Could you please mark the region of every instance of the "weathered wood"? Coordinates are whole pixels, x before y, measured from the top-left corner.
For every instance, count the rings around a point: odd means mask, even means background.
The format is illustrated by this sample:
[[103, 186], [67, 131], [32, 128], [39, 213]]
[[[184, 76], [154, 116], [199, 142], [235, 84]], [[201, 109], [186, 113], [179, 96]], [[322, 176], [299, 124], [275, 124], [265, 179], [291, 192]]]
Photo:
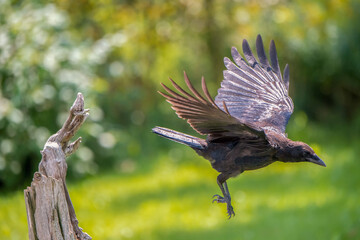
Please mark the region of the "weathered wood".
[[29, 236], [29, 240], [45, 240], [49, 239], [58, 240], [88, 240], [92, 238], [79, 227], [74, 208], [71, 201], [66, 185], [66, 174], [67, 170], [66, 157], [75, 152], [79, 146], [82, 138], [79, 138], [70, 144], [70, 140], [86, 119], [88, 115], [89, 110], [84, 108], [84, 98], [79, 92], [76, 99], [70, 110], [68, 118], [60, 130], [49, 138], [45, 144], [44, 148], [41, 152], [42, 156], [39, 166], [39, 171], [35, 173], [31, 186], [24, 190], [24, 194], [27, 213]]

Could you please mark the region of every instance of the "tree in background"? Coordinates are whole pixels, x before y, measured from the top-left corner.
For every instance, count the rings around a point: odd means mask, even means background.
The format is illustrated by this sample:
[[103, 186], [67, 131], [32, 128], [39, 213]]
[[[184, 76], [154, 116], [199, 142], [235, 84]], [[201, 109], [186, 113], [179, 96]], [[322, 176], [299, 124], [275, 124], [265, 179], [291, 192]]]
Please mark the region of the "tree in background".
[[[97, 122], [102, 119], [102, 113], [94, 102], [92, 85], [96, 78], [95, 70], [98, 65], [102, 64], [113, 47], [121, 45], [124, 40], [121, 34], [109, 35], [95, 41], [91, 39], [78, 39], [69, 29], [69, 17], [67, 13], [52, 4], [38, 6], [34, 3], [28, 3], [17, 6], [3, 0], [0, 4], [1, 13], [0, 30], [0, 132], [0, 187], [12, 188], [17, 185], [23, 184], [25, 178], [29, 178], [39, 162], [40, 157], [39, 150], [48, 136], [62, 124], [67, 107], [78, 91], [83, 91], [95, 108], [93, 122], [87, 131], [87, 135], [100, 136], [104, 132], [97, 127]], [[94, 172], [96, 167], [91, 148], [85, 148], [78, 156], [82, 166], [74, 169], [78, 173]], [[56, 119], [59, 113], [64, 112], [56, 121], [49, 123], [49, 119]]]

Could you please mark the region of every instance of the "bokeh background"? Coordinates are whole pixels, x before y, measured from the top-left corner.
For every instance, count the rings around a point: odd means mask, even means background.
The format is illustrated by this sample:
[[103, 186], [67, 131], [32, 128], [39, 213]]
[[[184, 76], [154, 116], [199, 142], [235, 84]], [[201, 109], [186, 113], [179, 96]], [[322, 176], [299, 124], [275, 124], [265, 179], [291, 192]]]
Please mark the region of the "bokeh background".
[[[81, 227], [95, 239], [360, 239], [360, 2], [356, 0], [236, 0], [182, 0], [176, 1], [106, 0], [50, 1], [36, 0], [20, 1], [0, 0], [0, 239], [27, 239], [27, 226], [23, 190], [30, 182], [40, 160], [40, 151], [48, 137], [60, 128], [78, 92], [84, 93], [86, 107], [91, 109], [90, 116], [77, 135], [84, 139], [80, 149], [68, 159], [68, 184]], [[206, 78], [211, 95], [215, 96], [222, 79], [223, 57], [229, 56], [232, 45], [241, 49], [242, 38], [248, 39], [252, 48], [260, 32], [267, 46], [271, 39], [275, 40], [281, 66], [290, 65], [290, 94], [294, 100], [295, 110], [287, 129], [290, 138], [308, 142], [329, 167], [325, 168], [309, 164], [292, 164], [276, 163], [264, 169], [245, 173], [235, 179], [228, 180], [236, 215], [232, 220], [227, 220], [225, 205], [211, 203], [212, 194], [220, 193], [216, 183], [217, 174], [204, 159], [198, 158], [191, 149], [155, 136], [150, 132], [153, 126], [163, 126], [195, 134], [184, 120], [179, 119], [159, 94], [160, 82], [169, 83], [169, 76], [181, 84], [184, 69], [198, 87], [202, 75]]]

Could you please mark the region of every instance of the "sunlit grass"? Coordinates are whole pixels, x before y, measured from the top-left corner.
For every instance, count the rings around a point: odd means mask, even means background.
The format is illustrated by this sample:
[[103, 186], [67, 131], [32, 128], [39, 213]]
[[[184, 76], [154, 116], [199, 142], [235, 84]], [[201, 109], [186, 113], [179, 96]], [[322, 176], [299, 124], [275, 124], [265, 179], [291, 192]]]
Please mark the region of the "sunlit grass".
[[[211, 204], [212, 195], [220, 192], [216, 183], [217, 174], [206, 161], [197, 156], [190, 150], [184, 150], [180, 159], [175, 159], [172, 149], [157, 159], [148, 158], [147, 161], [153, 161], [154, 165], [149, 169], [145, 170], [140, 167], [132, 174], [113, 173], [102, 175], [69, 185], [70, 192], [81, 227], [95, 239], [245, 239], [360, 239], [360, 190], [359, 177], [360, 165], [356, 163], [356, 157], [359, 152], [355, 147], [356, 142], [338, 144], [336, 140], [329, 141], [315, 138], [311, 144], [327, 164], [327, 168], [305, 163], [293, 164], [275, 163], [266, 168], [251, 172], [246, 172], [237, 178], [229, 180], [229, 186], [236, 214], [231, 220], [227, 220], [225, 204]], [[27, 239], [26, 214], [22, 192], [18, 192], [0, 198], [0, 239]]]
[[16, 192], [15, 194], [11, 194], [7, 196], [2, 196], [0, 199], [0, 239], [28, 239], [27, 232], [27, 224], [26, 215], [25, 204], [22, 192]]

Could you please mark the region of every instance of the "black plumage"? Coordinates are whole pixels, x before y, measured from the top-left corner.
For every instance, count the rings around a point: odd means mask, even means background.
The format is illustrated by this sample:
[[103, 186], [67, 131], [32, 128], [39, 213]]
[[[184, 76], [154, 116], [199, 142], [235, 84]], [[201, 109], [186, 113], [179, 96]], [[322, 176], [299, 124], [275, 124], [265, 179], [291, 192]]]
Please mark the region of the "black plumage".
[[214, 169], [221, 173], [216, 179], [223, 195], [214, 195], [216, 202], [227, 203], [227, 211], [230, 218], [234, 213], [226, 181], [228, 178], [236, 176], [244, 171], [262, 168], [276, 161], [289, 162], [311, 162], [325, 167], [324, 163], [307, 144], [290, 140], [285, 133], [286, 126], [294, 108], [293, 103], [288, 94], [289, 86], [289, 69], [287, 64], [284, 70], [283, 79], [280, 70], [274, 41], [271, 41], [269, 54], [270, 58], [270, 64], [264, 50], [263, 42], [259, 34], [256, 41], [257, 54], [259, 61], [255, 58], [247, 41], [245, 39], [242, 44], [245, 60], [234, 47], [231, 52], [235, 63], [227, 58], [223, 59], [227, 70], [224, 71], [224, 78], [214, 102], [209, 93], [204, 78], [202, 78], [202, 88], [205, 98], [193, 87], [185, 72], [184, 77], [191, 94], [187, 92], [170, 79], [174, 87], [178, 92], [174, 91], [162, 84], [167, 93], [158, 92], [165, 97], [180, 118], [186, 119], [191, 126], [199, 133], [207, 136], [206, 140], [188, 135], [168, 129], [160, 127], [153, 128], [153, 132], [174, 141], [190, 146], [200, 155], [209, 160]]

